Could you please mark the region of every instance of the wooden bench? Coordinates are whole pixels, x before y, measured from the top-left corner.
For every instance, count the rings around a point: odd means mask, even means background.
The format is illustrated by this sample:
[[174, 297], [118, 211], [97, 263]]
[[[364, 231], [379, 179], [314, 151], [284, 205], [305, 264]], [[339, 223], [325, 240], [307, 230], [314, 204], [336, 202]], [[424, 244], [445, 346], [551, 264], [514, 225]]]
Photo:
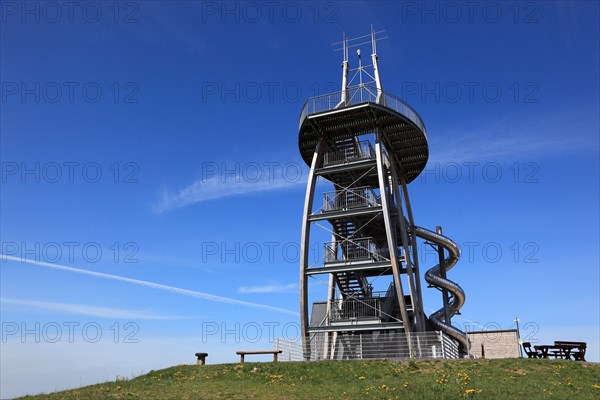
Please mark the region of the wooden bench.
[[572, 355], [574, 359], [578, 361], [585, 361], [585, 354], [587, 347], [587, 342], [560, 341], [555, 341], [554, 344], [559, 350], [557, 357], [569, 359]]
[[236, 354], [240, 355], [240, 363], [244, 363], [244, 362], [245, 355], [249, 355], [268, 354], [273, 354], [274, 358], [273, 362], [276, 363], [278, 360], [278, 354], [282, 354], [282, 350], [261, 350], [257, 351], [237, 351]]
[[197, 365], [204, 365], [205, 363], [205, 359], [208, 355], [208, 353], [204, 353], [198, 352], [199, 353], [195, 353], [195, 355], [197, 358]]

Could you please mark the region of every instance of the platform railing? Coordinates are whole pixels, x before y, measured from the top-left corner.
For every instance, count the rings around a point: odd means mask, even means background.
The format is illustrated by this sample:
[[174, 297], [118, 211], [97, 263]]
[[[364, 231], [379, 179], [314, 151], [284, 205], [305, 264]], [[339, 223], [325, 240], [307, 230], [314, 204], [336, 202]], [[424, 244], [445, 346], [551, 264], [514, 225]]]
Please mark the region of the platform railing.
[[376, 153], [371, 143], [367, 141], [360, 141], [353, 146], [334, 149], [325, 152], [324, 155], [323, 165], [328, 166], [341, 164], [365, 160], [376, 160]]
[[380, 250], [372, 238], [361, 238], [359, 239], [349, 240], [334, 242], [328, 242], [324, 243], [324, 263], [330, 263], [348, 261], [357, 261], [366, 260], [381, 261], [383, 258]]
[[327, 359], [413, 359], [417, 358], [424, 359], [455, 359], [459, 357], [457, 342], [444, 333], [432, 331], [430, 332], [410, 333], [410, 347], [405, 334], [401, 332], [387, 334], [379, 332], [364, 332], [351, 335], [340, 333], [335, 336], [329, 333], [319, 333], [311, 337], [310, 344], [310, 352], [304, 353], [301, 341], [293, 338], [289, 339], [275, 338], [275, 349], [282, 349], [281, 361], [317, 361]]
[[346, 320], [357, 320], [374, 319], [381, 320], [382, 316], [382, 298], [376, 297], [370, 298], [351, 299], [339, 300], [330, 301], [330, 320], [334, 322]]
[[404, 116], [416, 125], [422, 132], [426, 134], [425, 124], [419, 115], [410, 105], [389, 92], [379, 91], [374, 87], [367, 85], [350, 87], [347, 92], [339, 91], [310, 98], [305, 103], [300, 116], [300, 126], [308, 115], [319, 113], [351, 106], [364, 103], [373, 103], [378, 104], [393, 110]]
[[371, 187], [359, 187], [357, 188], [349, 188], [342, 191], [334, 192], [328, 192], [324, 193], [324, 198], [322, 212], [347, 210], [350, 209], [364, 207], [371, 207], [380, 205], [380, 199], [373, 190]]

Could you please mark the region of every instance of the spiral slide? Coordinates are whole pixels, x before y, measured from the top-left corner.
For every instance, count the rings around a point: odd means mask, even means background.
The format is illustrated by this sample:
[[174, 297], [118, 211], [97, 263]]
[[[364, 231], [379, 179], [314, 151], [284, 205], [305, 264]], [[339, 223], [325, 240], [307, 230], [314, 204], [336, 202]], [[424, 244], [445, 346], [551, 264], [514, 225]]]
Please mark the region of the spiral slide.
[[[441, 275], [440, 265], [439, 264], [425, 272], [425, 280], [431, 285], [438, 288], [447, 290], [452, 296], [449, 304], [450, 316], [456, 315], [463, 305], [465, 300], [465, 294], [462, 288], [454, 282], [444, 278]], [[415, 226], [415, 234], [419, 237], [443, 247], [448, 251], [449, 255], [444, 261], [446, 271], [450, 270], [457, 262], [460, 257], [460, 250], [456, 243], [442, 235], [421, 227]], [[429, 319], [434, 328], [447, 334], [459, 342], [460, 351], [464, 354], [468, 352], [469, 344], [468, 340], [464, 332], [450, 324], [444, 322], [444, 307], [431, 314]]]

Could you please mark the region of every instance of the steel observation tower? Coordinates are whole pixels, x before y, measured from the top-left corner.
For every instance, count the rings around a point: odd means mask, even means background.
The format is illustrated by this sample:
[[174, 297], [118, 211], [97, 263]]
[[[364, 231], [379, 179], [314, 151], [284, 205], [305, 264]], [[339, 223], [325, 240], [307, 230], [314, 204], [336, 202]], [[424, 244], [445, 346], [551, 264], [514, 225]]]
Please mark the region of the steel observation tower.
[[[425, 124], [416, 111], [408, 104], [383, 89], [376, 46], [384, 31], [371, 30], [371, 34], [336, 43], [343, 53], [342, 74], [342, 91], [309, 98], [302, 109], [299, 125], [299, 149], [302, 157], [310, 168], [305, 198], [302, 227], [300, 262], [300, 297], [301, 329], [304, 359], [317, 359], [421, 357], [424, 351], [431, 351], [427, 334], [445, 333], [463, 355], [468, 351], [468, 341], [463, 332], [451, 324], [451, 317], [458, 312], [465, 299], [464, 291], [455, 283], [446, 278], [446, 272], [454, 266], [460, 257], [460, 250], [456, 244], [441, 234], [441, 228], [434, 232], [415, 225], [407, 187], [425, 168], [429, 153]], [[424, 276], [429, 286], [442, 290], [444, 307], [427, 317], [424, 313], [417, 236], [438, 250], [440, 263], [427, 271]], [[309, 244], [317, 229], [322, 229], [329, 241], [324, 243], [324, 255], [316, 265], [310, 265]], [[356, 49], [356, 66], [351, 68], [349, 58], [350, 49]], [[330, 184], [330, 190], [323, 193], [316, 188], [319, 181]], [[370, 57], [361, 56], [360, 46], [371, 46]], [[315, 199], [316, 194], [322, 195], [322, 203]]]

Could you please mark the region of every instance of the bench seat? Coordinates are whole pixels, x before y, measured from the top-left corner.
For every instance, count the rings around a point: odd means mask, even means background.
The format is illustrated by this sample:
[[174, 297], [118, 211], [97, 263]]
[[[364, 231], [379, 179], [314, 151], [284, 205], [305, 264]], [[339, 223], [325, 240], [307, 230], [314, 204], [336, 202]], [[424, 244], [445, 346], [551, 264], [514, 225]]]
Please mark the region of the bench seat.
[[240, 357], [240, 363], [244, 363], [245, 355], [254, 355], [269, 354], [273, 354], [274, 359], [273, 361], [275, 364], [278, 360], [278, 354], [282, 354], [282, 350], [278, 350], [276, 349], [274, 350], [266, 350], [244, 351], [237, 351], [236, 354], [241, 356]]

